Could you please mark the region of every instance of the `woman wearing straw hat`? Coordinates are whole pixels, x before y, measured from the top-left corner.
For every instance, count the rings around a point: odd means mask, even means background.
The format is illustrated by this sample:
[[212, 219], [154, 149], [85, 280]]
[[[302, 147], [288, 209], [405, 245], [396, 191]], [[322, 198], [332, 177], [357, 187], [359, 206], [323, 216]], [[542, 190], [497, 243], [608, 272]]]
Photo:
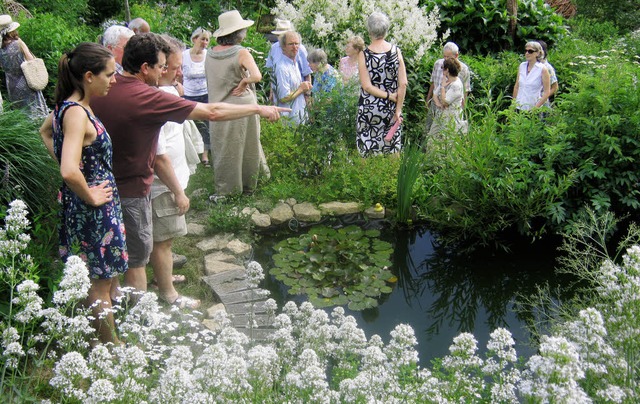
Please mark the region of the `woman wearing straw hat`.
[[17, 30], [20, 24], [12, 20], [11, 16], [7, 15], [0, 15], [0, 35], [2, 42], [0, 49], [0, 65], [5, 72], [8, 95], [8, 100], [21, 107], [28, 108], [32, 117], [46, 117], [49, 112], [44, 98], [41, 91], [33, 91], [28, 85], [20, 66], [26, 60], [31, 60], [35, 58], [26, 45], [19, 37]]
[[[255, 84], [261, 80], [262, 76], [256, 63], [250, 52], [239, 44], [246, 38], [247, 30], [254, 22], [250, 20], [244, 20], [236, 9], [218, 16], [219, 29], [212, 34], [218, 44], [207, 52], [205, 64], [205, 72], [210, 103], [223, 102], [234, 104], [257, 104]], [[237, 193], [250, 193], [255, 190], [261, 165], [262, 147], [260, 143], [260, 121], [258, 115], [235, 120], [211, 122], [210, 131], [215, 189], [216, 193], [209, 198], [216, 202], [226, 195]]]

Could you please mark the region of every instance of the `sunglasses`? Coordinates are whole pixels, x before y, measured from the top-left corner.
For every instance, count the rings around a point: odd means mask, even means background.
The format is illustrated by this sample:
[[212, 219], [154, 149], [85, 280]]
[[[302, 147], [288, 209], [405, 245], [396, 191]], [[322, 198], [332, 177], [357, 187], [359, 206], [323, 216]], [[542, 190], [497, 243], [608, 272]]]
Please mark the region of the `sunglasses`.
[[528, 54], [532, 54], [537, 52], [536, 50], [528, 49], [527, 49], [524, 51]]

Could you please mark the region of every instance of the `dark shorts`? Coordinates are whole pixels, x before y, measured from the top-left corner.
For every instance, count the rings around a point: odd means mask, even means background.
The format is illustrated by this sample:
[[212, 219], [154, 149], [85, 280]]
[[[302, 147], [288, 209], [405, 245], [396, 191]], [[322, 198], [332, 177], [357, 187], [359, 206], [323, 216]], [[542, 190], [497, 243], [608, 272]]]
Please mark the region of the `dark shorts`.
[[129, 267], [132, 268], [144, 267], [149, 261], [150, 255], [153, 248], [153, 239], [152, 235], [153, 231], [151, 202], [149, 196], [137, 198], [121, 198], [121, 203], [123, 214], [123, 219], [126, 231], [128, 253], [129, 255]]

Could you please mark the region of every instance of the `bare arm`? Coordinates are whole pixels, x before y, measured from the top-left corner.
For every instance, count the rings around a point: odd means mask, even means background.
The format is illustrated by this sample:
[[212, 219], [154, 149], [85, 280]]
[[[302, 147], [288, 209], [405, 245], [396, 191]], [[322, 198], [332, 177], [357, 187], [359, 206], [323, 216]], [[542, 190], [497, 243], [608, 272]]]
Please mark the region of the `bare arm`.
[[167, 154], [156, 155], [156, 158], [154, 168], [155, 173], [163, 184], [165, 184], [174, 195], [176, 204], [179, 210], [179, 215], [183, 215], [189, 210], [190, 202], [179, 182], [177, 178], [169, 157]]
[[45, 120], [41, 126], [39, 131], [44, 144], [48, 151], [55, 161], [58, 161], [54, 153], [53, 146], [53, 129], [52, 127], [53, 113], [50, 113]]
[[221, 121], [237, 119], [256, 114], [271, 121], [278, 120], [281, 112], [291, 112], [289, 108], [251, 104], [238, 105], [225, 103], [198, 103], [186, 119], [197, 120]]
[[280, 99], [281, 104], [282, 103], [287, 103], [292, 101], [296, 98], [300, 96], [305, 94], [306, 92], [311, 90], [312, 86], [310, 81], [304, 81], [300, 82], [302, 83], [293, 91], [286, 96]]
[[231, 94], [235, 96], [239, 96], [243, 94], [249, 84], [256, 83], [261, 81], [262, 77], [261, 73], [254, 59], [249, 50], [245, 49], [241, 49], [239, 52], [239, 63], [248, 73], [248, 77], [244, 77], [240, 82], [237, 87], [233, 90]]
[[558, 89], [558, 83], [556, 80], [550, 87], [550, 96], [555, 95]]
[[35, 59], [35, 57], [30, 51], [28, 47], [24, 41], [21, 39], [16, 40], [18, 41], [20, 48], [24, 55], [25, 59], [27, 61]]
[[408, 82], [405, 65], [400, 49], [397, 49], [398, 56], [399, 60], [398, 83], [395, 118], [394, 121], [398, 120], [401, 117], [405, 97], [406, 95], [406, 90]]
[[540, 107], [544, 105], [547, 101], [550, 95], [550, 76], [549, 71], [545, 68], [543, 68], [542, 74], [543, 92], [541, 97], [536, 104], [535, 107]]
[[518, 92], [519, 86], [519, 70], [517, 76], [513, 91], [513, 93], [512, 97], [514, 101], [517, 99]]
[[112, 199], [112, 188], [107, 180], [98, 185], [89, 186], [80, 169], [80, 163], [89, 121], [87, 114], [80, 106], [69, 107], [66, 112], [63, 122], [63, 128], [64, 138], [61, 155], [60, 166], [60, 173], [67, 186], [86, 203], [95, 207], [102, 205], [108, 202]]

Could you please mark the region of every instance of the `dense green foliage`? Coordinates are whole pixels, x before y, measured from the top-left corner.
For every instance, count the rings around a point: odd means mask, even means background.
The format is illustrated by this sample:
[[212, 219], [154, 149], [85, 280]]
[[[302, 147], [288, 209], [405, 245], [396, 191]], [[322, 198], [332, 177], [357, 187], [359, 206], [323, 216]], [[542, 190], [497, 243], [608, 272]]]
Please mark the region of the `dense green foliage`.
[[436, 0], [433, 4], [439, 7], [442, 24], [440, 28], [441, 32], [450, 31], [449, 39], [457, 43], [463, 52], [469, 52], [479, 55], [498, 52], [507, 49], [520, 49], [528, 40], [537, 39], [542, 39], [551, 44], [555, 43], [567, 34], [562, 17], [557, 14], [542, 0], [530, 0], [518, 1], [518, 21], [516, 31], [515, 40], [509, 34], [508, 28], [509, 18], [506, 6], [506, 0], [469, 0], [462, 2], [454, 0]]
[[31, 120], [23, 111], [7, 108], [6, 112], [0, 113], [0, 204], [5, 205], [17, 198], [23, 199], [33, 212], [46, 212], [54, 205], [55, 197], [60, 181], [57, 165], [49, 155], [38, 133], [39, 123]]
[[363, 230], [357, 226], [353, 225], [335, 230], [330, 227], [313, 227], [307, 234], [283, 240], [275, 246], [276, 253], [273, 257], [275, 267], [269, 273], [290, 287], [289, 294], [306, 294], [315, 307], [323, 307], [348, 304], [351, 310], [361, 310], [377, 306], [378, 302], [376, 298], [385, 293], [391, 293], [392, 289], [387, 283], [397, 281], [388, 268], [391, 264], [390, 258], [392, 251], [391, 243], [379, 240], [380, 232], [376, 230]]
[[597, 21], [607, 21], [613, 23], [623, 33], [640, 28], [640, 2], [637, 0], [618, 0], [614, 1], [606, 0], [574, 0], [577, 7], [579, 15]]

